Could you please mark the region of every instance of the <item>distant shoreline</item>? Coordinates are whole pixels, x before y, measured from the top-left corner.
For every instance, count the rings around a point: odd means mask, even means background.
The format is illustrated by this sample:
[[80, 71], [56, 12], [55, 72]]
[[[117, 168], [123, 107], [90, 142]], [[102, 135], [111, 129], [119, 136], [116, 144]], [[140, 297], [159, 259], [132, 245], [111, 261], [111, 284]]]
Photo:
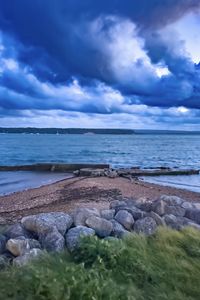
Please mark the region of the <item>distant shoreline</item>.
[[3, 134], [79, 134], [88, 135], [99, 134], [118, 135], [126, 135], [135, 134], [134, 130], [128, 129], [98, 129], [82, 128], [84, 129], [78, 128], [29, 128], [4, 128], [0, 127], [0, 133]]
[[107, 135], [142, 135], [147, 134], [168, 134], [172, 135], [176, 134], [185, 135], [185, 134], [192, 135], [199, 135], [200, 131], [195, 131], [173, 130], [159, 130], [137, 129], [120, 129], [104, 128], [106, 129], [100, 128], [47, 128], [25, 127], [16, 127], [18, 128], [12, 127], [0, 127], [0, 134], [53, 134], [57, 135], [74, 134], [80, 134], [89, 136], [92, 135], [96, 134]]

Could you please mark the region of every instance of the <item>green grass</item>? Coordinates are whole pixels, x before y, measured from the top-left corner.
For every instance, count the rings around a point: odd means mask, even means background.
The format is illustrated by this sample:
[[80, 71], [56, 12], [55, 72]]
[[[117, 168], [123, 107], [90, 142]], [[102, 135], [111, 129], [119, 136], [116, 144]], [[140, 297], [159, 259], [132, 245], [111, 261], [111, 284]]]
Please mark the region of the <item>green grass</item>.
[[190, 229], [179, 232], [173, 231], [165, 228], [159, 230], [155, 236], [147, 237], [135, 235], [123, 241], [105, 241], [94, 238], [83, 239], [80, 250], [72, 255], [65, 253], [55, 255], [46, 255], [41, 259], [23, 268], [17, 268], [11, 267], [4, 271], [0, 272], [0, 299], [4, 300], [9, 299], [30, 300], [34, 299], [41, 300], [63, 300], [68, 299], [79, 300], [84, 299], [93, 300], [97, 299], [148, 300], [185, 300], [200, 299], [200, 232]]

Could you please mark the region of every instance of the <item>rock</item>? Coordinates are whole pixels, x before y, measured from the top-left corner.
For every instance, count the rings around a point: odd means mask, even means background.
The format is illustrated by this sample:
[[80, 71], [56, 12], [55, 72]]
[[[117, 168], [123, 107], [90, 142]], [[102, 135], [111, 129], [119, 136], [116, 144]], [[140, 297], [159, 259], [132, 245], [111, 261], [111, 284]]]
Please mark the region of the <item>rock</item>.
[[153, 211], [159, 215], [159, 216], [163, 216], [165, 213], [166, 208], [167, 204], [165, 201], [158, 199], [160, 200], [158, 200], [154, 202], [153, 201], [152, 207], [152, 211]]
[[113, 209], [104, 209], [106, 210], [101, 210], [101, 217], [107, 220], [109, 220], [113, 219], [115, 214], [115, 210]]
[[6, 249], [6, 237], [4, 235], [0, 234], [0, 254], [4, 253]]
[[175, 196], [167, 195], [162, 195], [160, 198], [160, 200], [164, 201], [170, 206], [181, 206], [184, 201], [184, 200], [179, 197]]
[[182, 208], [187, 209], [195, 209], [195, 205], [193, 203], [187, 202], [186, 201], [182, 203], [181, 206]]
[[13, 260], [13, 264], [20, 267], [25, 265], [38, 258], [42, 256], [43, 255], [43, 251], [39, 249], [33, 248], [35, 249], [32, 249], [26, 252], [24, 255], [20, 256], [19, 256]]
[[87, 168], [83, 168], [79, 170], [79, 176], [86, 177], [99, 177], [104, 176], [105, 170], [103, 169], [99, 169]]
[[14, 239], [18, 237], [24, 236], [26, 238], [32, 238], [33, 236], [30, 232], [25, 229], [20, 223], [16, 223], [16, 224], [9, 226], [5, 232], [6, 233], [4, 233], [8, 240], [9, 239]]
[[86, 225], [91, 228], [95, 230], [96, 234], [100, 237], [105, 237], [110, 235], [112, 231], [113, 227], [112, 223], [109, 221], [105, 219], [98, 217], [94, 216], [90, 216], [86, 221]]
[[81, 208], [77, 210], [76, 210], [74, 214], [74, 222], [75, 226], [85, 226], [86, 224], [86, 219], [90, 218], [89, 217], [94, 215], [95, 216], [100, 216], [100, 214], [98, 210], [94, 208], [93, 209], [87, 208]]
[[23, 255], [29, 250], [33, 248], [39, 248], [41, 247], [39, 242], [35, 240], [30, 239], [26, 239], [23, 237], [15, 239], [9, 239], [6, 244], [6, 248], [15, 256], [19, 256]]
[[115, 201], [111, 201], [110, 204], [110, 209], [116, 209], [117, 207], [123, 209], [123, 207], [127, 206], [126, 202], [125, 201], [117, 200], [113, 200]]
[[74, 172], [73, 170], [73, 173], [75, 176], [79, 176], [80, 175], [80, 171], [79, 170], [75, 170]]
[[[170, 204], [174, 202], [172, 200], [170, 196], [169, 201], [165, 200], [169, 198], [167, 198], [164, 200], [160, 199], [154, 202], [152, 206], [152, 211], [153, 211], [159, 215], [162, 216], [166, 214], [172, 214], [176, 216], [184, 216], [186, 211], [185, 209], [178, 205], [172, 205]], [[179, 199], [178, 196], [177, 198]], [[165, 197], [167, 197], [166, 195]], [[178, 200], [177, 201], [178, 203]]]
[[192, 220], [198, 224], [200, 224], [200, 210], [196, 209], [187, 209], [185, 215], [186, 217]]
[[68, 229], [72, 226], [73, 222], [73, 218], [68, 214], [60, 212], [54, 212], [52, 213], [51, 214], [53, 218], [54, 216], [55, 220], [55, 225], [58, 231], [63, 235], [65, 234]]
[[62, 234], [55, 228], [47, 233], [46, 233], [39, 235], [39, 240], [41, 244], [44, 249], [50, 252], [60, 252], [64, 250], [65, 246], [65, 240]]
[[67, 230], [72, 226], [73, 222], [73, 220], [71, 216], [67, 214], [60, 212], [54, 212], [52, 213], [42, 213], [37, 215], [33, 215], [22, 218], [21, 222], [25, 229], [26, 229], [39, 235], [54, 229], [55, 227], [63, 236]]
[[141, 209], [142, 211], [149, 212], [152, 210], [152, 204], [153, 202], [149, 200], [145, 197], [141, 197], [139, 198], [134, 200], [134, 206], [137, 208]]
[[152, 212], [149, 213], [149, 216], [154, 219], [157, 225], [160, 226], [165, 226], [166, 224], [163, 218], [159, 216], [159, 215], [152, 211]]
[[114, 178], [118, 177], [118, 174], [116, 170], [108, 169], [104, 172], [104, 176], [108, 177], [109, 178]]
[[195, 208], [198, 210], [200, 210], [200, 203], [194, 203]]
[[134, 219], [132, 215], [128, 212], [125, 210], [120, 210], [120, 212], [119, 210], [115, 216], [115, 220], [121, 224], [125, 229], [130, 230], [132, 229], [134, 223]]
[[139, 234], [144, 234], [148, 236], [154, 234], [157, 228], [157, 225], [154, 219], [150, 217], [146, 217], [142, 219], [136, 221], [134, 227], [135, 232]]
[[138, 198], [133, 200], [134, 202], [134, 206], [136, 206], [136, 207], [140, 208], [141, 205], [149, 201], [148, 200], [146, 197], [140, 197]]
[[186, 227], [189, 221], [187, 218], [183, 217], [173, 216], [175, 215], [170, 214], [169, 215], [165, 215], [163, 218], [167, 226], [172, 227], [170, 228], [177, 230], [181, 230], [185, 225]]
[[165, 214], [172, 214], [176, 216], [183, 217], [184, 217], [186, 210], [180, 206], [171, 206], [167, 205], [166, 207], [165, 205], [164, 211], [165, 209]]
[[140, 204], [136, 202], [136, 205], [135, 206], [141, 210], [145, 212], [150, 212], [152, 210], [153, 202], [151, 201], [145, 201], [147, 202], [140, 203]]
[[166, 225], [172, 228], [173, 229], [180, 230], [182, 227], [182, 223], [181, 225], [177, 223], [177, 219], [176, 216], [172, 215], [165, 215], [163, 218], [164, 222], [165, 220]]
[[122, 225], [115, 220], [114, 219], [112, 220], [111, 221], [113, 225], [113, 229], [111, 233], [111, 236], [118, 238], [122, 238], [127, 235], [131, 233], [125, 229]]
[[83, 226], [78, 226], [69, 230], [65, 236], [66, 244], [69, 251], [73, 251], [78, 248], [80, 243], [81, 237], [89, 236], [93, 236], [95, 235], [95, 231], [93, 229]]
[[146, 217], [144, 216], [146, 216], [146, 212], [145, 212], [138, 208], [133, 206], [129, 207], [125, 206], [123, 207], [118, 207], [115, 209], [116, 213], [121, 210], [124, 210], [131, 214], [135, 221], [136, 220]]
[[126, 206], [131, 207], [133, 206], [136, 207], [136, 204], [137, 200], [136, 199], [123, 197], [123, 200], [126, 204]]
[[132, 215], [134, 219], [135, 220], [136, 220], [146, 217], [147, 215], [146, 211], [142, 211], [141, 209], [134, 207], [132, 207], [132, 208], [128, 210]]
[[0, 216], [0, 225], [6, 225], [7, 223], [6, 219]]

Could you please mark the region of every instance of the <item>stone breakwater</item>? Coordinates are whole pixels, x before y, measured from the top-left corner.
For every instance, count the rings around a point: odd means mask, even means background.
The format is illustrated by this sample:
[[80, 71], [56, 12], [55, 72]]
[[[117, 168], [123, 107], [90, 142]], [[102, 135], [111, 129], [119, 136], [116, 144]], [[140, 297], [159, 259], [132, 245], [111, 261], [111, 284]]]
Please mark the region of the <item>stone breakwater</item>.
[[43, 213], [27, 216], [21, 219], [21, 222], [8, 227], [4, 233], [0, 235], [0, 268], [10, 264], [21, 266], [26, 264], [33, 259], [42, 255], [46, 252], [60, 252], [66, 249], [71, 252], [78, 248], [82, 237], [87, 236], [96, 236], [102, 239], [110, 240], [123, 238], [134, 233], [139, 234], [150, 235], [154, 234], [159, 226], [168, 226], [176, 230], [181, 230], [188, 225], [200, 231], [200, 203], [194, 203], [188, 202], [176, 196], [171, 196], [163, 195], [155, 201], [143, 201], [143, 199], [134, 200], [125, 198], [126, 199], [111, 201], [108, 209], [98, 210], [94, 208], [79, 208], [69, 214], [61, 212]]
[[166, 176], [173, 175], [190, 175], [199, 174], [200, 170], [188, 169], [176, 169], [164, 168], [150, 169], [130, 168], [122, 168], [118, 169], [106, 168], [81, 168], [73, 172], [75, 176], [88, 177], [106, 177], [111, 178], [122, 177], [130, 179], [132, 178], [144, 176], [153, 176], [168, 175]]

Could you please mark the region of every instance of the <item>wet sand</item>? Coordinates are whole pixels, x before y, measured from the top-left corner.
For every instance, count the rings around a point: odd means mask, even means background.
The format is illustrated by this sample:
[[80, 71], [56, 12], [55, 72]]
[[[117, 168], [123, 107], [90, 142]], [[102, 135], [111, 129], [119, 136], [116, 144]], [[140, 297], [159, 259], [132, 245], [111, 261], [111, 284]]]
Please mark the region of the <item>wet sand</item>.
[[65, 212], [69, 212], [78, 207], [85, 207], [108, 208], [110, 201], [124, 197], [135, 198], [143, 197], [147, 200], [154, 200], [163, 194], [180, 196], [181, 197], [188, 201], [200, 202], [200, 193], [193, 192], [181, 189], [171, 187], [161, 186], [154, 184], [140, 181], [136, 179], [131, 181], [128, 179], [119, 177], [112, 179], [105, 177], [87, 178], [78, 177], [64, 180], [48, 185], [33, 189], [23, 191], [4, 196], [0, 196], [0, 224], [4, 224], [16, 222], [24, 216], [41, 212], [61, 211]]

